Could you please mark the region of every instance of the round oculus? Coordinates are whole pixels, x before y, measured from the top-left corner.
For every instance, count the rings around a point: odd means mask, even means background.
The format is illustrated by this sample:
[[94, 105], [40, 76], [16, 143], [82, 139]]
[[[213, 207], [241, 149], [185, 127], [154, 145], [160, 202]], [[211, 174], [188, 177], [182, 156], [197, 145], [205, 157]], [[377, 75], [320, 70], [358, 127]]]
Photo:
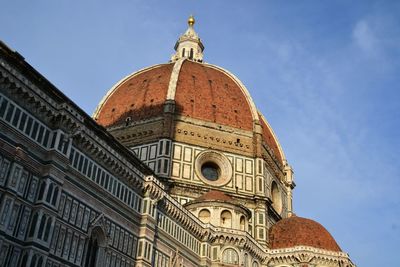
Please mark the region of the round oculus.
[[207, 150], [201, 152], [197, 157], [195, 163], [195, 172], [197, 176], [206, 184], [219, 187], [227, 184], [231, 180], [233, 171], [232, 170], [232, 166], [228, 158], [221, 153], [216, 151]]
[[220, 178], [221, 170], [219, 166], [215, 163], [210, 161], [203, 163], [201, 167], [201, 172], [204, 177], [205, 178], [210, 181], [215, 181], [219, 179]]

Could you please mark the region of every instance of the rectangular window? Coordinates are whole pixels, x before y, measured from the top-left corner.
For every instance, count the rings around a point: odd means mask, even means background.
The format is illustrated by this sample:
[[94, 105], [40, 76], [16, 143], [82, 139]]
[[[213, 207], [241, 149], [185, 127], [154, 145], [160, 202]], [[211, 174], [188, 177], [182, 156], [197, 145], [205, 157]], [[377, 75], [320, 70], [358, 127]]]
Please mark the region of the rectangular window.
[[260, 239], [264, 239], [264, 229], [259, 229], [259, 237]]
[[110, 177], [109, 185], [107, 189], [109, 192], [112, 192], [114, 178], [111, 176]]
[[91, 177], [92, 175], [92, 170], [93, 164], [91, 160], [89, 163], [87, 174], [88, 177]]
[[71, 140], [66, 140], [68, 141], [64, 142], [64, 146], [62, 152], [62, 153], [66, 155], [67, 153], [70, 141]]
[[112, 194], [115, 195], [116, 193], [116, 180], [114, 180], [113, 183]]
[[82, 171], [83, 163], [84, 159], [83, 155], [80, 155], [79, 163], [78, 166], [78, 170], [81, 171]]
[[21, 119], [20, 122], [18, 129], [22, 131], [24, 130], [22, 129], [24, 129], [27, 117], [27, 114], [26, 113], [22, 113]]
[[164, 169], [163, 167], [163, 173], [167, 173], [168, 169], [168, 163], [167, 159], [164, 159], [164, 164], [163, 162], [164, 166], [163, 165]]
[[86, 157], [84, 160], [83, 174], [87, 175], [86, 174], [87, 172], [88, 160]]
[[80, 155], [79, 153], [75, 152], [75, 155], [73, 163], [73, 167], [76, 168], [77, 168]]
[[121, 185], [118, 181], [117, 190], [117, 198], [119, 198], [121, 194]]
[[53, 133], [52, 136], [52, 138], [50, 148], [55, 148], [55, 143], [57, 135], [57, 133]]
[[91, 177], [93, 181], [95, 178], [97, 173], [97, 169], [98, 169], [96, 165], [94, 165], [92, 175]]
[[107, 189], [108, 188], [109, 180], [109, 174], [106, 174], [105, 179], [105, 183], [104, 187]]
[[72, 147], [69, 157], [69, 160], [72, 165], [73, 165], [73, 161], [75, 153], [75, 151]]
[[100, 179], [103, 172], [104, 171], [99, 168], [96, 178], [96, 183], [99, 184], [100, 183]]
[[7, 108], [8, 100], [7, 100], [3, 98], [0, 106], [0, 117], [3, 117], [6, 109]]
[[17, 108], [16, 108], [14, 116], [12, 123], [13, 126], [17, 127], [19, 119], [21, 114], [21, 110]]
[[43, 143], [43, 146], [47, 147], [48, 146], [50, 131], [46, 129], [45, 132], [43, 141], [42, 145]]
[[35, 140], [38, 132], [38, 128], [39, 124], [35, 121], [33, 125], [33, 128], [31, 134], [30, 133], [31, 138]]
[[62, 151], [62, 147], [64, 142], [63, 139], [64, 141], [64, 135], [60, 133], [59, 135], [60, 137], [59, 136], [59, 141], [58, 145], [57, 150]]
[[165, 154], [168, 155], [169, 155], [170, 147], [170, 141], [166, 141], [166, 147]]
[[25, 128], [25, 133], [28, 135], [30, 135], [31, 130], [33, 121], [34, 120], [30, 117], [29, 116], [27, 123], [26, 130]]
[[136, 210], [139, 212], [141, 212], [142, 199], [141, 198], [137, 198], [137, 205]]
[[37, 140], [40, 144], [41, 143], [43, 138], [44, 127], [42, 126], [40, 126], [38, 135]]
[[124, 200], [123, 200], [126, 204], [127, 200], [127, 197], [128, 193], [127, 195], [127, 190], [125, 187], [124, 192]]
[[158, 160], [157, 169], [157, 173], [160, 173], [161, 169], [161, 161], [162, 163], [161, 159]]
[[11, 121], [12, 115], [14, 111], [15, 106], [11, 103], [10, 104], [7, 111], [6, 115], [5, 120], [9, 122]]
[[104, 186], [105, 176], [105, 172], [102, 172], [101, 178], [101, 182], [100, 183], [102, 187]]
[[132, 193], [133, 192], [129, 191], [128, 200], [129, 205], [131, 202]]

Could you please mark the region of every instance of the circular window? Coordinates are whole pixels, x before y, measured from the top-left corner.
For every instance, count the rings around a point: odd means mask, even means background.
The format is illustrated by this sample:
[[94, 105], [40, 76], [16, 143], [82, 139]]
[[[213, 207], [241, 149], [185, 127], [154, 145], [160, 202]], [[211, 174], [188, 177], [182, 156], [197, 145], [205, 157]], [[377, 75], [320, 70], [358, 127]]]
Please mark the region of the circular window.
[[219, 177], [221, 172], [219, 167], [216, 163], [212, 162], [205, 162], [201, 167], [201, 172], [202, 174], [207, 180], [214, 181], [218, 180]]
[[231, 180], [232, 174], [232, 167], [230, 161], [222, 154], [218, 152], [214, 151], [203, 151], [197, 156], [195, 164], [195, 169], [197, 176], [204, 182], [211, 185], [217, 186], [221, 186], [227, 184]]

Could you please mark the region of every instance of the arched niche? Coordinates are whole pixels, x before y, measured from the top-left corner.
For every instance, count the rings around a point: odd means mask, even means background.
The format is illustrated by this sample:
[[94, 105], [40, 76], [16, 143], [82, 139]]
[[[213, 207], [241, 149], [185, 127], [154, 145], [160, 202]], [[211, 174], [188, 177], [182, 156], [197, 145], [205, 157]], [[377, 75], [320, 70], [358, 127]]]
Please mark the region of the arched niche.
[[231, 212], [227, 210], [223, 210], [221, 213], [220, 220], [220, 225], [221, 227], [232, 228], [232, 214]]
[[200, 211], [198, 217], [203, 223], [209, 223], [210, 221], [211, 214], [209, 210], [207, 209], [203, 209], [201, 210]]
[[282, 196], [278, 186], [276, 182], [274, 181], [273, 180], [271, 187], [271, 191], [272, 205], [275, 210], [278, 214], [281, 214], [282, 210]]

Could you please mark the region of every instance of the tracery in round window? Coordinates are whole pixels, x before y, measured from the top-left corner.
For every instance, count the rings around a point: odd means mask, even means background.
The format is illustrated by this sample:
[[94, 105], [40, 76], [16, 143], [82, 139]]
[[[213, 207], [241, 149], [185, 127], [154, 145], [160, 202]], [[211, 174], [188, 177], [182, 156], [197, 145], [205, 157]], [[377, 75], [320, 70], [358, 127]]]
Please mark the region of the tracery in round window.
[[219, 166], [215, 163], [210, 161], [203, 163], [201, 167], [201, 172], [202, 174], [207, 180], [214, 181], [218, 180], [221, 174], [221, 170]]

